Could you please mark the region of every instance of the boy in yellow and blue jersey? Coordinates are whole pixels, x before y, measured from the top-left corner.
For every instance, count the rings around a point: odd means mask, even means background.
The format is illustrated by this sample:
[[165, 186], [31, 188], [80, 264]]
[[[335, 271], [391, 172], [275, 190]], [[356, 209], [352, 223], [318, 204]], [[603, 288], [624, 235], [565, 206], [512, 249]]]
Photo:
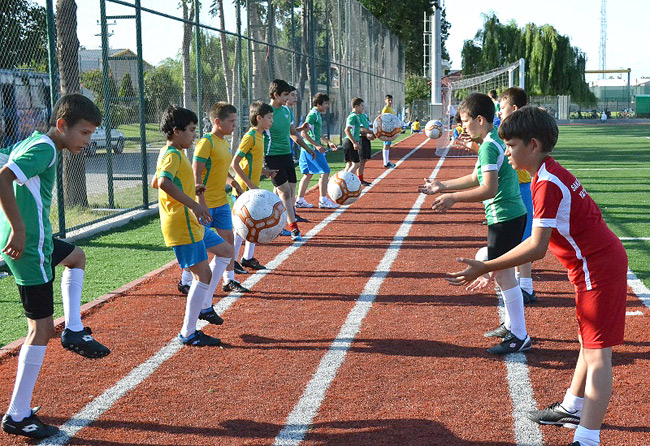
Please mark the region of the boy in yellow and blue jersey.
[[[384, 144], [382, 152], [383, 162], [383, 166], [386, 168], [393, 168], [397, 166], [389, 161], [389, 152], [391, 144], [391, 141], [384, 141], [383, 145]], [[382, 110], [382, 114], [386, 113], [395, 114], [395, 113], [392, 107], [393, 103], [393, 99], [392, 95], [388, 94], [385, 97], [385, 105]]]
[[[236, 175], [235, 179], [239, 186], [237, 196], [250, 189], [258, 189], [262, 174], [272, 179], [277, 174], [277, 170], [271, 170], [264, 167], [265, 144], [269, 142], [263, 135], [269, 130], [273, 123], [273, 108], [268, 104], [258, 101], [250, 105], [250, 117], [251, 127], [242, 139], [231, 165]], [[246, 241], [243, 257], [241, 259], [241, 266], [255, 270], [267, 269], [254, 257], [255, 243]], [[243, 241], [242, 237], [234, 233], [234, 257], [237, 258]]]
[[[209, 336], [196, 329], [198, 318], [219, 325], [224, 322], [212, 308], [212, 297], [223, 272], [232, 259], [232, 246], [227, 243], [216, 233], [205, 228], [212, 220], [211, 212], [205, 204], [195, 201], [193, 197], [202, 195], [206, 189], [202, 183], [196, 184], [192, 167], [183, 150], [191, 147], [195, 136], [198, 119], [195, 113], [185, 108], [170, 106], [163, 114], [161, 121], [161, 131], [166, 135], [167, 143], [161, 150], [156, 171], [155, 183], [159, 189], [159, 209], [162, 231], [166, 246], [173, 248], [181, 268], [188, 268], [193, 275], [194, 279], [188, 293], [183, 325], [178, 337], [183, 344], [195, 346], [211, 346], [218, 345], [222, 342], [217, 338]], [[215, 254], [212, 262], [208, 263], [208, 252]]]

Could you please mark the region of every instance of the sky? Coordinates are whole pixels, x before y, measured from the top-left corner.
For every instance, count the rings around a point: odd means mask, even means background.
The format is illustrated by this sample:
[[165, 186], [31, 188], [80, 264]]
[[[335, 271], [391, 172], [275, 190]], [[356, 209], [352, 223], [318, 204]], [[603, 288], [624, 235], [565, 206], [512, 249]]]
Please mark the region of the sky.
[[[494, 11], [501, 22], [506, 23], [514, 19], [520, 27], [530, 22], [538, 25], [551, 24], [562, 34], [569, 37], [573, 46], [580, 48], [587, 56], [587, 69], [598, 69], [601, 20], [601, 0], [501, 0], [497, 1], [481, 0], [444, 0], [447, 13], [447, 20], [452, 24], [447, 45], [453, 69], [461, 69], [461, 49], [465, 40], [472, 39], [483, 23], [482, 14]], [[650, 77], [650, 58], [646, 49], [638, 47], [644, 44], [642, 36], [647, 34], [650, 17], [650, 0], [609, 0], [607, 6], [607, 45], [606, 60], [608, 69], [632, 68], [632, 78]], [[175, 57], [178, 53], [182, 36], [182, 24], [168, 19], [161, 20], [147, 13], [143, 13], [143, 58], [154, 66], [167, 57]], [[78, 10], [78, 34], [81, 45], [90, 48], [100, 48], [99, 7], [99, 0], [77, 0]], [[108, 27], [114, 33], [109, 39], [109, 47], [136, 49], [134, 20], [118, 20], [116, 25]], [[178, 0], [141, 0], [142, 6], [162, 11], [170, 15], [181, 16]], [[226, 30], [235, 31], [235, 11], [231, 0], [226, 0]], [[116, 5], [107, 0], [107, 15], [133, 14], [133, 8]], [[209, 17], [208, 8], [212, 0], [204, 0], [200, 21], [218, 28], [217, 19]], [[587, 80], [597, 79], [597, 75], [588, 75]], [[44, 5], [46, 0], [37, 0], [37, 4]]]

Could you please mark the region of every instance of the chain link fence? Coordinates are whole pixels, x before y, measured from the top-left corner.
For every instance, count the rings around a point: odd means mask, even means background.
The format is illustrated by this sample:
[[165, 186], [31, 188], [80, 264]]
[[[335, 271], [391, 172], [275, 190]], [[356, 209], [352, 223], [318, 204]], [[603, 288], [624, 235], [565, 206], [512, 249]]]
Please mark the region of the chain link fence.
[[268, 88], [271, 79], [282, 78], [297, 88], [298, 101], [293, 109], [297, 125], [303, 121], [311, 107], [311, 97], [319, 91], [330, 95], [330, 109], [324, 117], [324, 132], [336, 140], [341, 136], [353, 97], [363, 97], [368, 115], [374, 117], [383, 107], [385, 94], [392, 94], [396, 111], [404, 107], [404, 51], [397, 38], [356, 0], [37, 0], [0, 0], [1, 39], [4, 51], [0, 55], [0, 146], [5, 147], [28, 136], [34, 131], [46, 131], [52, 104], [62, 92], [80, 92], [96, 101], [105, 119], [82, 156], [66, 153], [60, 160], [57, 188], [52, 206], [53, 231], [60, 235], [136, 209], [148, 208], [158, 197], [149, 185], [159, 150], [166, 142], [158, 127], [161, 112], [170, 104], [184, 106], [198, 112], [201, 130], [209, 131], [208, 110], [217, 101], [228, 101], [238, 108], [240, 122], [232, 141], [234, 148], [248, 127], [248, 105], [258, 99], [269, 103]]

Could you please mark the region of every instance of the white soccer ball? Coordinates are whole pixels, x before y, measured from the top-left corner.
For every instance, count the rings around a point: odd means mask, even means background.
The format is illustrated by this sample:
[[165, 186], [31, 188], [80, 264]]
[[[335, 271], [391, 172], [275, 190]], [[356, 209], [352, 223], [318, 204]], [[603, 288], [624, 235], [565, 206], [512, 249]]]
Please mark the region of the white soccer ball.
[[433, 139], [437, 139], [441, 137], [443, 133], [444, 128], [442, 122], [438, 120], [430, 120], [425, 126], [425, 133], [428, 138]]
[[261, 189], [253, 189], [246, 192], [237, 198], [232, 210], [232, 220], [234, 229], [239, 236], [248, 241], [254, 243], [269, 243], [279, 236], [286, 223], [287, 213], [286, 208], [278, 196], [267, 190]]
[[395, 114], [385, 113], [378, 116], [373, 123], [373, 130], [376, 137], [383, 141], [394, 141], [402, 131], [402, 128], [404, 124]]
[[327, 190], [329, 196], [332, 200], [341, 205], [346, 205], [354, 203], [360, 195], [361, 191], [361, 183], [359, 178], [353, 173], [346, 171], [340, 171], [331, 177], [328, 183]]
[[487, 247], [483, 247], [479, 249], [475, 255], [475, 260], [481, 261], [483, 262], [488, 260], [488, 249]]

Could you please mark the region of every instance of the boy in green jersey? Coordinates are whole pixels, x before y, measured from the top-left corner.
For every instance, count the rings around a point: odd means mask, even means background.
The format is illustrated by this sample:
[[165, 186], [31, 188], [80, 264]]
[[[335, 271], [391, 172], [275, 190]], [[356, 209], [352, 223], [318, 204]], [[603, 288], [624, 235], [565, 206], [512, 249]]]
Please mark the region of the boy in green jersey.
[[65, 318], [65, 328], [61, 337], [63, 347], [90, 358], [99, 358], [109, 354], [110, 350], [93, 339], [88, 328], [81, 323], [80, 308], [85, 262], [85, 254], [81, 249], [63, 241], [53, 238], [49, 214], [56, 175], [57, 158], [63, 148], [77, 154], [90, 144], [92, 134], [101, 121], [101, 113], [95, 104], [82, 94], [64, 95], [55, 105], [47, 133], [34, 132], [30, 137], [0, 151], [8, 157], [7, 163], [0, 170], [0, 206], [4, 212], [0, 216], [0, 245], [3, 257], [14, 276], [28, 321], [28, 333], [19, 355], [17, 374], [9, 409], [2, 419], [2, 427], [5, 432], [37, 439], [48, 437], [58, 432], [56, 427], [42, 423], [31, 408], [32, 393], [42, 365], [48, 341], [54, 334], [53, 311], [53, 291], [54, 267], [58, 264], [65, 265], [61, 284]]
[[[495, 109], [491, 98], [485, 94], [475, 93], [468, 96], [460, 106], [459, 111], [464, 128], [472, 140], [480, 144], [477, 163], [474, 170], [471, 174], [455, 179], [443, 181], [432, 181], [427, 178], [424, 185], [419, 187], [419, 191], [426, 194], [441, 194], [435, 200], [432, 209], [444, 213], [457, 202], [483, 202], [488, 224], [488, 259], [494, 259], [509, 251], [520, 243], [526, 226], [526, 209], [521, 198], [517, 173], [505, 158], [505, 146], [493, 124]], [[503, 354], [530, 350], [532, 343], [527, 332], [525, 322], [523, 296], [515, 276], [514, 268], [494, 272], [494, 278], [501, 290], [505, 308], [505, 319], [503, 324], [493, 330], [486, 332], [483, 336], [503, 338], [503, 342], [489, 349], [488, 353]], [[482, 288], [487, 285], [485, 281], [471, 289]]]

